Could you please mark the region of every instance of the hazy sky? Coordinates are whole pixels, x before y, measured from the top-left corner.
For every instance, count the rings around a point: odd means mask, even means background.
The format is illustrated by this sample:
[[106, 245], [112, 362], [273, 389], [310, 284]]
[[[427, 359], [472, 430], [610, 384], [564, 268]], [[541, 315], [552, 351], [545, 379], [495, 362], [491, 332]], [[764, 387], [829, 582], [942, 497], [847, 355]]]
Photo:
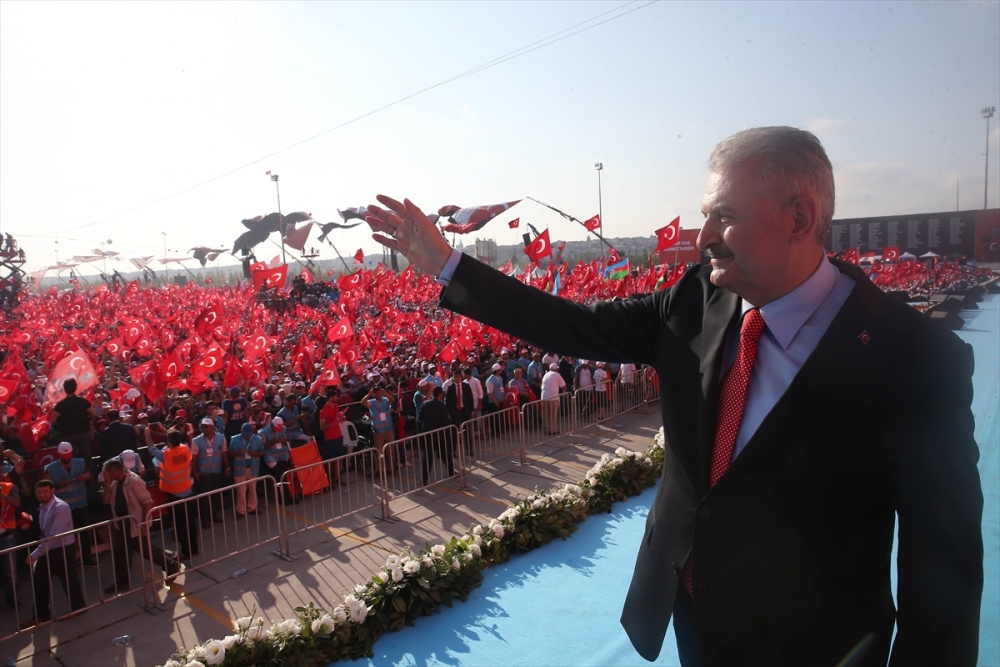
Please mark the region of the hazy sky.
[[[164, 255], [180, 255], [196, 244], [231, 248], [243, 218], [276, 211], [275, 188], [264, 172], [280, 173], [282, 211], [310, 211], [319, 222], [338, 220], [336, 209], [371, 203], [377, 193], [409, 197], [429, 210], [448, 203], [471, 207], [533, 196], [584, 219], [598, 212], [597, 161], [602, 162], [603, 210], [607, 236], [647, 235], [679, 214], [684, 228], [698, 228], [707, 154], [714, 142], [743, 127], [784, 124], [813, 129], [828, 148], [837, 180], [837, 218], [954, 210], [958, 180], [962, 209], [983, 207], [985, 124], [980, 108], [1000, 104], [1000, 5], [996, 2], [690, 2], [596, 2], [162, 3], [14, 2], [0, 1], [0, 229], [21, 239], [32, 270], [101, 246], [126, 255]], [[519, 234], [504, 223], [512, 217], [551, 229], [553, 239], [584, 239], [585, 230], [526, 200], [478, 233], [499, 243], [515, 243]], [[611, 21], [416, 96], [339, 129], [330, 129], [549, 36], [603, 14], [573, 30]], [[1000, 206], [1000, 116], [990, 123], [990, 206]], [[378, 250], [365, 226], [331, 236], [343, 255]], [[269, 242], [256, 253], [267, 260], [279, 250]]]

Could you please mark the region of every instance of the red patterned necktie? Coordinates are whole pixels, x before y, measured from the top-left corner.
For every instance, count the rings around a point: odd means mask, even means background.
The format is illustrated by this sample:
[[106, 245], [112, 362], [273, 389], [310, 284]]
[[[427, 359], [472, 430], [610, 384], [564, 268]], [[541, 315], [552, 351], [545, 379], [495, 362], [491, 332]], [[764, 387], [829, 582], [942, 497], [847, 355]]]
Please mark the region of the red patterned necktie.
[[[742, 323], [736, 359], [722, 383], [720, 393], [717, 424], [710, 470], [710, 488], [714, 487], [729, 467], [733, 456], [736, 440], [745, 406], [748, 386], [757, 351], [758, 341], [765, 327], [765, 322], [758, 309], [754, 308], [746, 312]], [[681, 583], [693, 598], [692, 560], [689, 556], [681, 575]]]

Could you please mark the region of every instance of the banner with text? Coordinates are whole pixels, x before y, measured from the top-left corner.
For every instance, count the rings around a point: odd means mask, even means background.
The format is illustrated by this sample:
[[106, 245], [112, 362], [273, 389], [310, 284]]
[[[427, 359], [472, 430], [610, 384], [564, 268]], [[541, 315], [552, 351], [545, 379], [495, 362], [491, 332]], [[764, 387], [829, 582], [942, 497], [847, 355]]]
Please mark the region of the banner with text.
[[828, 251], [841, 252], [851, 248], [857, 248], [861, 254], [872, 252], [879, 255], [884, 247], [898, 247], [901, 254], [907, 252], [918, 257], [930, 252], [946, 257], [960, 255], [987, 261], [990, 230], [989, 223], [996, 218], [997, 208], [987, 211], [965, 211], [903, 215], [836, 220], [832, 222], [825, 246]]

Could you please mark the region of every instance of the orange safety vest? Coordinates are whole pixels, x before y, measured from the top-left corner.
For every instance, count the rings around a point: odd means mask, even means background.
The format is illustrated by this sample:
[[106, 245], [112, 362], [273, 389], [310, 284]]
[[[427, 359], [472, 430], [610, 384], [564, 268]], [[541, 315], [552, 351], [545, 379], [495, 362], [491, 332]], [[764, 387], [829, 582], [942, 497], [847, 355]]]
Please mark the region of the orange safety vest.
[[[14, 531], [16, 528], [16, 509], [6, 501], [2, 501], [2, 507], [0, 507], [0, 527], [2, 527], [7, 531]], [[14, 488], [14, 484], [9, 482], [0, 482], [0, 493], [10, 496]]]
[[159, 488], [166, 493], [173, 495], [185, 492], [191, 488], [192, 482], [190, 467], [192, 456], [190, 449], [185, 445], [180, 445], [163, 450], [163, 461], [159, 473]]

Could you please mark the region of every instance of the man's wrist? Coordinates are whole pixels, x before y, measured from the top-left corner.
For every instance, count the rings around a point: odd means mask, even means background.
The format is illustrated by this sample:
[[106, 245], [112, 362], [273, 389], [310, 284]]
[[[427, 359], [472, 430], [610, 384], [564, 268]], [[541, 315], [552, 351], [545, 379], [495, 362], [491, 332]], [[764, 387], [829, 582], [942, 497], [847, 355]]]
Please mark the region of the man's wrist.
[[447, 288], [461, 259], [463, 253], [452, 247], [451, 253], [443, 268], [436, 277], [436, 281]]

